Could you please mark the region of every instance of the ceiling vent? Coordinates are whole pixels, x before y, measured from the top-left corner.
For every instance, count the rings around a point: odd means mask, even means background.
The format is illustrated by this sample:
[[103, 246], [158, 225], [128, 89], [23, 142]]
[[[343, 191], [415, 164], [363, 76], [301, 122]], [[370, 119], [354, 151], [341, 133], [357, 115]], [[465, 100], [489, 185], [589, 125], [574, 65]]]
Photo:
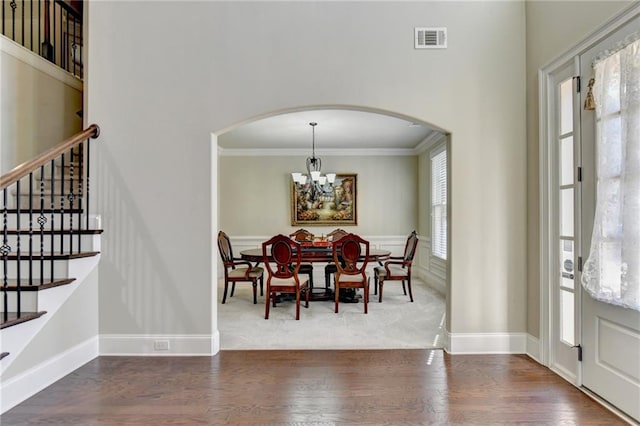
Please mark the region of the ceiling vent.
[[431, 28], [419, 28], [415, 27], [414, 36], [415, 49], [422, 49], [445, 48], [447, 47], [447, 27]]

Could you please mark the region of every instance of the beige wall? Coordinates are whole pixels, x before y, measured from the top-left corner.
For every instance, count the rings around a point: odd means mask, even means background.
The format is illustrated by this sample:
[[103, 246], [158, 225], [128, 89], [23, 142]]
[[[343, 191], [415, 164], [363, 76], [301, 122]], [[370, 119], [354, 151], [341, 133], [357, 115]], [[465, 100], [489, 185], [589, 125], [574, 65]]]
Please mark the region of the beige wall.
[[[305, 157], [223, 157], [219, 157], [219, 171], [218, 192], [220, 211], [219, 223], [221, 229], [231, 236], [268, 236], [280, 233], [291, 233], [302, 226], [291, 226], [291, 171], [304, 169]], [[345, 229], [368, 236], [407, 235], [418, 226], [418, 179], [417, 156], [363, 157], [350, 156], [346, 157], [321, 156], [324, 172], [357, 173], [358, 226], [339, 226]], [[332, 231], [337, 226], [303, 226], [318, 235]]]
[[[264, 114], [308, 106], [341, 105], [390, 111], [437, 125], [451, 133], [452, 182], [451, 333], [525, 332], [526, 326], [526, 191], [524, 3], [513, 2], [91, 2], [89, 7], [88, 120], [101, 124], [101, 142], [95, 150], [99, 199], [95, 209], [102, 214], [105, 229], [100, 277], [100, 333], [211, 334], [217, 329], [215, 295], [211, 282], [217, 271], [212, 264], [218, 205], [218, 188], [216, 152], [211, 151], [210, 135]], [[445, 50], [413, 50], [413, 27], [427, 25], [448, 26], [450, 46]]]
[[540, 231], [539, 208], [539, 120], [538, 70], [575, 46], [611, 18], [634, 2], [620, 1], [534, 1], [526, 1], [527, 55], [527, 76], [526, 80], [527, 100], [527, 247], [528, 254], [527, 271], [527, 332], [533, 336], [539, 337], [540, 309], [540, 278], [539, 235]]
[[0, 173], [4, 173], [78, 132], [82, 129], [82, 119], [75, 114], [82, 109], [82, 83], [43, 59], [12, 42], [5, 39], [0, 41], [0, 148]]

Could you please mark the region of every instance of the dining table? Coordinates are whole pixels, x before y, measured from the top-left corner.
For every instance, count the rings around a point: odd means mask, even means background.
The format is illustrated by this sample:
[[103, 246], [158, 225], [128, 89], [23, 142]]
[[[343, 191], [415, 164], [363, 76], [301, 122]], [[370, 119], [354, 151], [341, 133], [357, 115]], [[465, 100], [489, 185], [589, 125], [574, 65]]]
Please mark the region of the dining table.
[[[334, 261], [333, 256], [333, 249], [330, 243], [322, 242], [324, 243], [305, 243], [301, 244], [301, 262], [320, 263], [331, 263]], [[264, 261], [262, 248], [243, 249], [240, 253], [241, 258], [250, 262], [254, 262], [256, 266]], [[368, 257], [368, 262], [378, 262], [382, 267], [382, 262], [392, 256], [389, 250], [370, 248]], [[319, 291], [315, 291], [311, 288], [310, 300], [314, 301], [325, 300], [334, 300], [334, 294], [331, 288], [324, 287]], [[341, 292], [341, 302], [353, 303], [358, 301], [354, 292], [346, 292], [343, 296]]]

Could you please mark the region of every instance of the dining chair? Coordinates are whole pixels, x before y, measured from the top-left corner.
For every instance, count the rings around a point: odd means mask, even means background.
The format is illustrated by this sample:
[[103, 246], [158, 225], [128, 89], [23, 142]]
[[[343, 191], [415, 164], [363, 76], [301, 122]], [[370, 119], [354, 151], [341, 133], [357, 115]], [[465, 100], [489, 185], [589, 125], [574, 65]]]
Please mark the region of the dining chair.
[[263, 262], [267, 270], [267, 296], [265, 306], [265, 319], [269, 319], [269, 313], [271, 302], [276, 308], [277, 293], [295, 293], [296, 299], [296, 320], [300, 319], [300, 303], [301, 295], [305, 294], [305, 307], [309, 308], [309, 286], [307, 280], [301, 281], [298, 276], [301, 263], [301, 247], [300, 243], [280, 234], [273, 237], [269, 240], [262, 243]]
[[350, 233], [333, 243], [333, 256], [336, 267], [335, 280], [335, 313], [338, 313], [339, 299], [340, 289], [349, 288], [355, 289], [359, 288], [363, 288], [364, 313], [368, 314], [369, 284], [369, 278], [366, 273], [369, 255], [369, 242], [363, 239], [358, 235]]
[[[324, 269], [325, 277], [325, 288], [330, 288], [330, 277], [337, 271], [334, 261], [325, 266], [325, 271]], [[341, 228], [338, 228], [327, 234], [327, 239], [332, 242], [340, 239], [349, 233]]]
[[407, 290], [405, 286], [406, 281], [409, 292], [410, 300], [413, 303], [413, 298], [411, 286], [411, 272], [412, 262], [414, 258], [418, 242], [416, 231], [414, 230], [408, 237], [405, 245], [404, 254], [401, 256], [392, 256], [381, 266], [374, 268], [374, 294], [378, 294], [378, 283], [379, 285], [379, 302], [382, 302], [383, 292], [383, 286], [386, 281], [401, 281], [404, 295], [407, 295]]
[[[290, 234], [289, 237], [300, 243], [305, 242], [312, 242], [315, 236], [309, 231], [302, 228]], [[313, 289], [314, 285], [313, 278], [313, 267], [312, 263], [308, 262], [301, 263], [299, 274], [308, 275], [310, 289]]]
[[232, 286], [230, 296], [233, 297], [235, 289], [236, 282], [251, 282], [253, 289], [253, 303], [257, 304], [257, 283], [260, 282], [260, 295], [263, 296], [263, 282], [264, 270], [262, 267], [252, 266], [250, 262], [239, 258], [235, 258], [230, 240], [226, 233], [219, 231], [217, 242], [219, 251], [224, 267], [224, 288], [222, 304], [226, 303], [229, 282]]

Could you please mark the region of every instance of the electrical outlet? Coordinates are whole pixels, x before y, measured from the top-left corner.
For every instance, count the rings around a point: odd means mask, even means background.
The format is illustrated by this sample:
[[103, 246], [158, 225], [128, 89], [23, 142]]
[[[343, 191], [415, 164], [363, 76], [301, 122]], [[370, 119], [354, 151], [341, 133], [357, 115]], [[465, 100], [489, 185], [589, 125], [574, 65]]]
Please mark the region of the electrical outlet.
[[169, 349], [169, 341], [167, 340], [155, 340], [154, 343], [154, 350], [157, 351], [168, 351]]

